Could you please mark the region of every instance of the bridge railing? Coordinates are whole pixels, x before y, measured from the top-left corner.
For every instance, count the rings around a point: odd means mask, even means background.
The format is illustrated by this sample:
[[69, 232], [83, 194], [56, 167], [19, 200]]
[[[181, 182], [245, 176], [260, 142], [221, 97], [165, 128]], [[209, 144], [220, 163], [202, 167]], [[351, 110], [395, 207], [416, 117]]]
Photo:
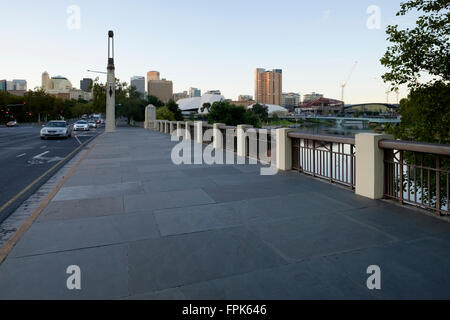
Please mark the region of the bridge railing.
[[353, 189], [356, 183], [355, 171], [356, 167], [355, 160], [355, 137], [343, 137], [334, 135], [316, 134], [308, 134], [300, 132], [290, 132], [287, 136], [291, 138], [292, 152], [292, 169], [316, 177], [328, 180], [331, 183], [336, 183], [346, 185]]
[[450, 145], [444, 145], [393, 140], [381, 140], [378, 146], [384, 150], [384, 196], [387, 198], [395, 199], [403, 203], [415, 205], [430, 210], [432, 210], [441, 215], [449, 215], [449, 187], [450, 165]]

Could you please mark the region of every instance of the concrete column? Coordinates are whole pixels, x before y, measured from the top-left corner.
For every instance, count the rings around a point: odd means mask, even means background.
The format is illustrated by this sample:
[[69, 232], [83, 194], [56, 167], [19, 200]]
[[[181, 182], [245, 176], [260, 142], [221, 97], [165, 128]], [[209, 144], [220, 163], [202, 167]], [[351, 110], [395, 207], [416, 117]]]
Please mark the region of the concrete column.
[[144, 128], [147, 129], [154, 129], [153, 125], [154, 127], [153, 121], [157, 120], [156, 119], [156, 109], [153, 105], [149, 104], [145, 109], [145, 117]]
[[375, 134], [367, 133], [363, 133], [361, 134], [356, 134], [355, 139], [356, 174], [356, 194], [372, 199], [379, 199], [383, 198], [384, 192], [384, 150], [378, 147], [378, 142], [383, 139], [393, 139], [392, 135]]
[[202, 121], [196, 121], [195, 124], [195, 141], [200, 144], [204, 143], [203, 142], [203, 125]]
[[219, 127], [224, 125], [226, 124], [220, 123], [214, 123], [213, 126], [213, 147], [216, 149], [223, 149], [223, 138], [220, 130]]
[[237, 128], [236, 132], [237, 136], [237, 156], [240, 157], [246, 157], [247, 144], [247, 140], [246, 138], [247, 136], [245, 130], [246, 129], [252, 128], [252, 126], [250, 125], [238, 125]]
[[[181, 130], [182, 128], [182, 124], [185, 122], [181, 121], [177, 121], [177, 125], [176, 126], [177, 130]], [[180, 137], [184, 137], [184, 132], [178, 135]]]
[[284, 128], [276, 129], [276, 163], [279, 170], [287, 171], [292, 169], [292, 139], [287, 136], [289, 132], [295, 131], [295, 129]]
[[174, 130], [175, 125], [176, 127], [176, 122], [172, 121], [171, 120], [170, 125], [169, 133], [172, 134]]
[[192, 124], [192, 122], [185, 122], [185, 139], [188, 140], [193, 140], [194, 138], [195, 137], [190, 137], [190, 127]]
[[170, 133], [170, 126], [169, 128], [170, 124], [170, 121], [166, 120], [165, 123], [165, 133], [168, 134]]

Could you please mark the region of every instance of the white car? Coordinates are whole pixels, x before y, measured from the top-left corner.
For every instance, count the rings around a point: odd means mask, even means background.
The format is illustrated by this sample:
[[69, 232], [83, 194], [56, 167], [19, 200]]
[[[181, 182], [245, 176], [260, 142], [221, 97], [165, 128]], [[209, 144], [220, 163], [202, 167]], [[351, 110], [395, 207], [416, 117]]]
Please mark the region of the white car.
[[80, 120], [74, 124], [73, 130], [76, 131], [80, 130], [83, 131], [88, 131], [90, 130], [88, 122], [84, 120]]
[[67, 123], [66, 121], [51, 121], [44, 125], [40, 132], [40, 139], [55, 138], [69, 138], [71, 135], [71, 131], [70, 127]]

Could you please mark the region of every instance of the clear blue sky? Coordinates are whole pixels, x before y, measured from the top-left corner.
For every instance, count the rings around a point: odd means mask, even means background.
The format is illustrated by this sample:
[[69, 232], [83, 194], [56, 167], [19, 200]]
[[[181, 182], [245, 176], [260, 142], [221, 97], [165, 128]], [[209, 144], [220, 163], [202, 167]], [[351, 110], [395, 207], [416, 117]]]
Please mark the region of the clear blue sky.
[[[127, 83], [132, 75], [145, 75], [148, 70], [159, 70], [162, 76], [173, 81], [175, 93], [193, 86], [205, 90], [220, 89], [227, 98], [236, 99], [239, 94], [254, 94], [254, 68], [283, 68], [283, 92], [319, 92], [333, 98], [340, 98], [340, 83], [346, 79], [355, 60], [360, 61], [346, 89], [346, 103], [386, 101], [385, 90], [379, 79], [384, 70], [379, 62], [387, 47], [385, 27], [393, 23], [412, 23], [395, 17], [401, 0], [322, 0], [314, 1], [292, 0], [233, 0], [221, 1], [192, 0], [188, 1], [100, 0], [72, 0], [10, 1], [0, 0], [0, 39], [2, 44], [0, 52], [0, 79], [26, 79], [30, 89], [40, 85], [41, 72], [48, 71], [51, 76], [60, 75], [67, 76], [77, 88], [81, 77], [96, 77], [86, 69], [105, 70], [107, 54], [107, 31], [112, 28], [116, 35], [116, 76]], [[365, 25], [369, 15], [365, 12], [371, 4], [381, 8], [381, 28], [371, 30]], [[67, 26], [69, 5], [77, 5], [81, 10], [80, 30], [70, 30]], [[390, 103], [397, 99], [392, 93]], [[403, 88], [401, 98], [407, 92]]]

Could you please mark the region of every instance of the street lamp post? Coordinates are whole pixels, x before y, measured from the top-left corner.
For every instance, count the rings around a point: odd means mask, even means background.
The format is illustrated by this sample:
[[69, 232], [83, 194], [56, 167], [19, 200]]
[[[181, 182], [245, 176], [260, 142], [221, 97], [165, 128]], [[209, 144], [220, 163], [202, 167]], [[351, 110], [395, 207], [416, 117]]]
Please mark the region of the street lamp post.
[[105, 132], [115, 132], [115, 76], [114, 53], [114, 35], [113, 31], [108, 31], [108, 57], [107, 74], [106, 97], [106, 121]]

